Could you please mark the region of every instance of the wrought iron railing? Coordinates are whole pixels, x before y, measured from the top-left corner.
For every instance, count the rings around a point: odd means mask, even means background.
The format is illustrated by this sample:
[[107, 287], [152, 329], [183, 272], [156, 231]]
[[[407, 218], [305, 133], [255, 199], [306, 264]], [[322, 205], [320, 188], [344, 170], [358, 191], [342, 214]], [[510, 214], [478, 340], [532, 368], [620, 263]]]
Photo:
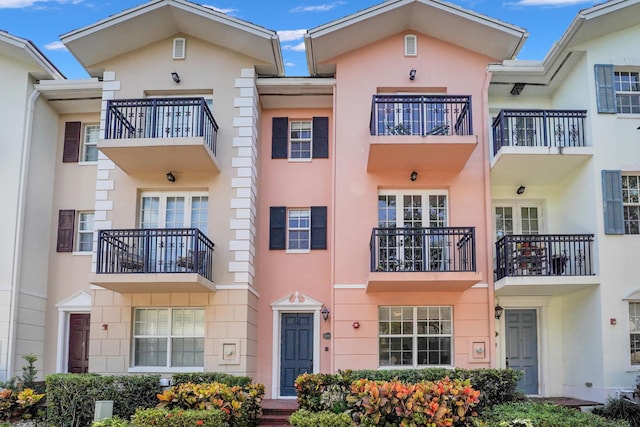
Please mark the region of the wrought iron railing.
[[107, 105], [106, 127], [105, 139], [155, 138], [202, 137], [215, 156], [218, 126], [204, 98], [145, 98], [143, 99], [124, 99], [108, 100]]
[[475, 227], [443, 227], [439, 228], [373, 228], [370, 244], [371, 256], [370, 271], [375, 272], [471, 272], [476, 271], [475, 232]]
[[212, 270], [214, 245], [198, 228], [177, 228], [175, 229], [139, 229], [117, 230], [99, 230], [96, 273], [101, 274], [126, 273], [173, 273], [194, 272], [212, 281]]
[[585, 128], [586, 110], [502, 110], [492, 122], [494, 155], [504, 146], [525, 147], [586, 147]]
[[370, 135], [418, 135], [422, 136], [435, 135], [472, 135], [471, 96], [426, 95], [373, 95], [370, 123]]
[[496, 250], [496, 279], [499, 280], [506, 276], [575, 276], [594, 275], [593, 252], [593, 234], [556, 234], [552, 235], [507, 235], [495, 242]]

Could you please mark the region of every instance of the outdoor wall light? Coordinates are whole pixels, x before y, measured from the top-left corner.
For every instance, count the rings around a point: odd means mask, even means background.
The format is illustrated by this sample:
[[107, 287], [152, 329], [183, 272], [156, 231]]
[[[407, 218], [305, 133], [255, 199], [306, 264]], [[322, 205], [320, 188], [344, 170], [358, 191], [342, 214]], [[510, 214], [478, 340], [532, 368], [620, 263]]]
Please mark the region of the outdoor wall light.
[[526, 187], [522, 185], [520, 185], [516, 191], [516, 192], [518, 195], [522, 195], [525, 191]]
[[409, 75], [410, 80], [414, 80], [416, 75], [416, 71], [415, 69], [411, 69]]
[[502, 308], [499, 304], [495, 306], [495, 319], [499, 320], [501, 317], [504, 311], [504, 310], [503, 306]]
[[324, 321], [327, 321], [330, 313], [329, 309], [325, 306], [323, 306], [321, 310], [321, 314]]
[[416, 181], [418, 176], [418, 172], [416, 171], [412, 171], [410, 175], [410, 180], [412, 181]]
[[525, 86], [525, 83], [515, 83], [510, 92], [511, 94], [512, 95], [517, 96], [521, 94]]
[[176, 181], [176, 177], [171, 171], [166, 174], [167, 181], [172, 182], [172, 183]]
[[178, 73], [176, 72], [172, 72], [171, 75], [172, 78], [175, 83], [180, 83], [181, 79]]

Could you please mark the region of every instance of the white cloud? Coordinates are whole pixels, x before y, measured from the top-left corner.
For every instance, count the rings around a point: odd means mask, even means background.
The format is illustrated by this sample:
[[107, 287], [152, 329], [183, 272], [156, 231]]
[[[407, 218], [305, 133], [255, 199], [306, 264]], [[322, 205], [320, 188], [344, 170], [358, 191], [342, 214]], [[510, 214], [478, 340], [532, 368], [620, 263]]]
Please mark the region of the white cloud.
[[[0, 9], [7, 8], [25, 8], [33, 6], [37, 3], [41, 4], [49, 2], [52, 0], [0, 0]], [[75, 4], [79, 4], [84, 0], [56, 0], [56, 3], [64, 4], [68, 3]]]
[[218, 12], [230, 15], [232, 15], [237, 12], [238, 12], [238, 9], [232, 8], [221, 8], [211, 5], [203, 5], [203, 6], [214, 10]]
[[344, 1], [337, 1], [335, 2], [329, 3], [313, 6], [297, 6], [289, 11], [293, 13], [306, 12], [323, 12], [328, 11], [338, 6], [346, 4]]
[[298, 29], [300, 30], [283, 30], [277, 31], [277, 33], [281, 41], [285, 42], [290, 41], [298, 40], [303, 38], [307, 30], [303, 29]]
[[67, 50], [68, 50], [66, 46], [60, 41], [56, 41], [43, 45], [45, 49], [50, 51]]
[[297, 64], [293, 62], [287, 62], [286, 61], [285, 66], [289, 67], [293, 67], [297, 66]]
[[504, 5], [517, 6], [554, 6], [559, 7], [577, 5], [581, 4], [594, 3], [600, 0], [519, 0], [515, 2], [508, 2]]
[[282, 46], [283, 50], [288, 50], [292, 51], [299, 52], [305, 51], [305, 43], [303, 42], [298, 43], [300, 44], [292, 45], [284, 45]]

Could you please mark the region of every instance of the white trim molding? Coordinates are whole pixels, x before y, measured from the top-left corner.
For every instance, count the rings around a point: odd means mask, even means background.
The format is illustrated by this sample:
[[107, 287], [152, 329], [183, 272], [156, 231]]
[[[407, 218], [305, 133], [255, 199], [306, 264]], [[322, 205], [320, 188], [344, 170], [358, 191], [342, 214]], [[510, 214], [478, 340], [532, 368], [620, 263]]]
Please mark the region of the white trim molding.
[[69, 315], [73, 313], [91, 313], [91, 295], [85, 291], [80, 291], [56, 304], [59, 313], [58, 316], [57, 353], [56, 360], [56, 373], [66, 373], [65, 367], [68, 361], [68, 349]]

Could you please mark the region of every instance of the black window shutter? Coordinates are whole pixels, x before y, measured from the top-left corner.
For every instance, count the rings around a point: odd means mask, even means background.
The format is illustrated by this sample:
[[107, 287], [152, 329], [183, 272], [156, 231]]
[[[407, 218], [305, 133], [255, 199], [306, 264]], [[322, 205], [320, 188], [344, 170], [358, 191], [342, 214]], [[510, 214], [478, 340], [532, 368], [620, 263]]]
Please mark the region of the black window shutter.
[[327, 206], [317, 206], [315, 207], [311, 207], [311, 249], [327, 249]]
[[313, 131], [312, 139], [313, 151], [313, 158], [329, 158], [329, 148], [328, 133], [329, 135], [328, 117], [314, 117], [312, 125]]
[[616, 104], [616, 100], [614, 84], [614, 69], [613, 65], [605, 64], [597, 64], [594, 66], [595, 70], [596, 96], [597, 102], [597, 108], [599, 113], [617, 113]]
[[622, 176], [621, 171], [615, 170], [602, 170], [602, 186], [604, 214], [604, 222], [605, 234], [624, 234], [624, 217], [622, 195]]
[[272, 159], [284, 159], [288, 158], [288, 136], [289, 126], [287, 117], [274, 117], [272, 120]]
[[57, 252], [73, 252], [74, 223], [75, 219], [75, 210], [60, 210], [59, 213], [58, 227], [57, 244]]
[[81, 122], [65, 122], [65, 129], [63, 151], [63, 162], [78, 162], [79, 156], [80, 141], [81, 131]]
[[280, 207], [270, 207], [270, 224], [269, 245], [269, 249], [274, 250], [282, 250], [286, 249], [286, 207], [278, 206]]

